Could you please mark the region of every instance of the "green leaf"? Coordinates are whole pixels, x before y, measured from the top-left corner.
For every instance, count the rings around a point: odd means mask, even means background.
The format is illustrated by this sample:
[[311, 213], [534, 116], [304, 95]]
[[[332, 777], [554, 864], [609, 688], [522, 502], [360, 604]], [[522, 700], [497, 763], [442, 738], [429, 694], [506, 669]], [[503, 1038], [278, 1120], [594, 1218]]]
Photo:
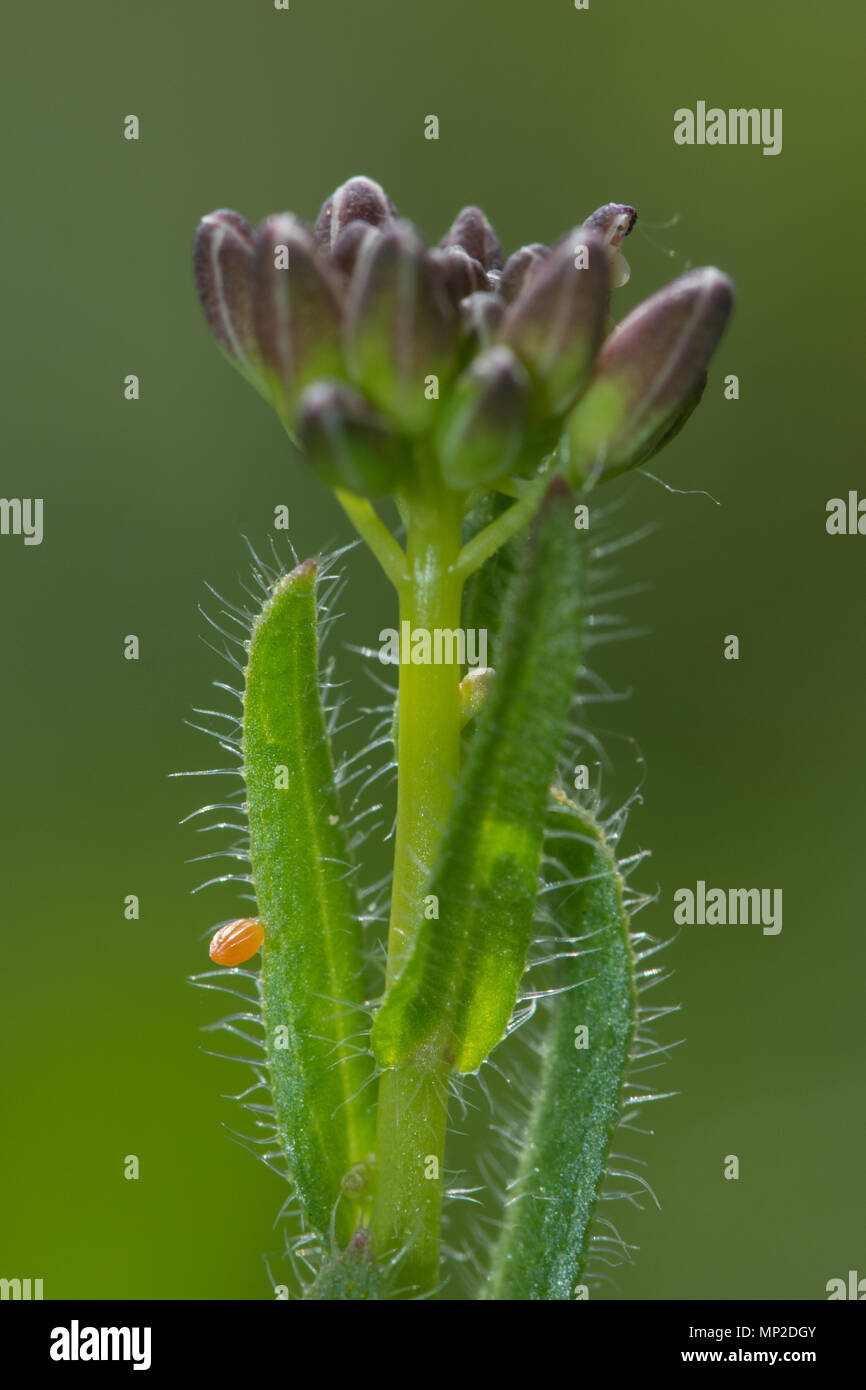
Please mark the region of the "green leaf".
[[581, 558], [568, 487], [555, 479], [539, 514], [524, 566], [513, 585], [497, 678], [478, 722], [427, 893], [438, 901], [438, 919], [423, 917], [410, 959], [390, 988], [373, 1024], [374, 1055], [383, 1067], [394, 1066], [413, 1056], [433, 1066], [446, 1062], [462, 1073], [476, 1070], [504, 1034], [515, 1003], [532, 930], [547, 794], [576, 676], [580, 648]]
[[[559, 795], [552, 798], [546, 833], [545, 851], [559, 864], [563, 882], [558, 918], [563, 938], [556, 987], [564, 991], [553, 998], [553, 1014], [545, 1039], [539, 1085], [501, 1236], [494, 1254], [488, 1297], [505, 1300], [566, 1300], [573, 1297], [586, 1260], [591, 1224], [615, 1126], [619, 1117], [623, 1078], [635, 1028], [636, 996], [628, 918], [623, 905], [623, 883], [614, 854], [592, 816]], [[578, 1035], [585, 1026], [589, 1037]]]
[[[253, 880], [265, 934], [261, 975], [263, 1013], [277, 1127], [305, 1215], [316, 1231], [327, 1236], [344, 1177], [373, 1147], [369, 1096], [361, 1091], [370, 1071], [351, 1039], [364, 1024], [361, 941], [348, 852], [319, 689], [316, 595], [317, 563], [307, 560], [278, 582], [253, 627], [246, 673], [243, 737]], [[336, 1235], [344, 1245], [356, 1226], [351, 1200], [344, 1195], [336, 1211]]]

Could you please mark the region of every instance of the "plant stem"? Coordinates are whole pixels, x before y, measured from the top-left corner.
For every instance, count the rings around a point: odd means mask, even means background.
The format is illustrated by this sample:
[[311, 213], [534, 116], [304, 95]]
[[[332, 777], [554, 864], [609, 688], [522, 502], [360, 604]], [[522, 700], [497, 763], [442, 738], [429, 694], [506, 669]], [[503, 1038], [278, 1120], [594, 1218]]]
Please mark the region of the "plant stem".
[[342, 488], [334, 488], [334, 494], [359, 534], [365, 541], [379, 562], [386, 575], [397, 588], [407, 582], [406, 558], [398, 543], [388, 530], [368, 500]]
[[[459, 629], [461, 622], [462, 579], [455, 570], [461, 539], [462, 501], [439, 486], [407, 498], [407, 579], [399, 585], [401, 649], [398, 726], [398, 800], [387, 976], [390, 984], [408, 958], [424, 908], [424, 895], [457, 785], [461, 757], [460, 668], [449, 664], [412, 664], [403, 648], [404, 622], [414, 630]], [[439, 1279], [439, 1233], [442, 1197], [441, 1170], [445, 1142], [448, 1064], [442, 1057], [412, 1057], [382, 1075], [378, 1105], [376, 1243], [382, 1257], [402, 1252], [398, 1283], [411, 1297], [435, 1292]]]
[[456, 577], [462, 582], [473, 573], [512, 536], [528, 524], [538, 507], [550, 481], [548, 474], [530, 483], [521, 492], [519, 499], [496, 519], [473, 537], [460, 552], [455, 568]]
[[399, 1258], [393, 1284], [392, 1296], [415, 1297], [434, 1294], [439, 1284], [439, 1250], [442, 1202], [441, 1174], [445, 1142], [447, 1110], [447, 1066], [434, 1069], [427, 1065], [407, 1062], [385, 1072], [381, 1077], [378, 1102], [377, 1193], [373, 1227], [377, 1253], [386, 1258]]
[[[423, 893], [455, 792], [460, 769], [460, 668], [446, 664], [413, 664], [401, 642], [398, 724], [398, 799], [392, 904], [388, 946], [388, 982], [398, 973], [411, 948], [423, 901]], [[412, 500], [407, 539], [408, 580], [399, 587], [401, 640], [408, 621], [411, 630], [454, 630], [460, 628], [463, 581], [454, 570], [460, 547], [462, 507], [445, 492], [432, 506]]]

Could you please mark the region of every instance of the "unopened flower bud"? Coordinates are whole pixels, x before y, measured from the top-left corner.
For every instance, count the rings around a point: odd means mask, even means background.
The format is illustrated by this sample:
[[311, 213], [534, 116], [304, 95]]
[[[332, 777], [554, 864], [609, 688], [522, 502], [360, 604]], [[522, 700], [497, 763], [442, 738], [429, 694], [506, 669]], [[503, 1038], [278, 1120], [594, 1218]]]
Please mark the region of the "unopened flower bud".
[[461, 247], [453, 246], [447, 248], [436, 250], [431, 253], [431, 259], [440, 274], [440, 280], [445, 292], [453, 302], [457, 303], [472, 293], [488, 289], [487, 275], [481, 263], [472, 257]]
[[407, 460], [407, 446], [393, 431], [387, 421], [372, 408], [362, 395], [342, 382], [320, 381], [308, 387], [297, 403], [297, 437], [307, 459], [325, 482], [367, 496], [378, 496], [390, 490]]
[[610, 270], [610, 288], [618, 288], [626, 284], [630, 277], [630, 267], [620, 249], [622, 241], [631, 233], [637, 219], [637, 212], [632, 206], [609, 203], [599, 208], [586, 219], [583, 225], [585, 230], [597, 232], [602, 238], [607, 248]]
[[359, 220], [355, 220], [349, 224], [340, 232], [330, 256], [331, 265], [348, 278], [352, 276], [362, 246], [365, 240], [376, 239], [381, 236], [381, 231]]
[[519, 296], [510, 304], [501, 328], [501, 340], [515, 350], [530, 370], [536, 383], [542, 414], [560, 414], [575, 402], [588, 379], [603, 334], [608, 294], [608, 262], [604, 244], [597, 234], [578, 228], [559, 243], [532, 273]]
[[530, 274], [550, 253], [550, 247], [540, 243], [534, 243], [518, 249], [506, 261], [498, 288], [503, 299], [508, 303], [515, 299], [524, 287]]
[[699, 379], [672, 420], [658, 433], [651, 437], [641, 454], [631, 466], [643, 465], [670, 443], [683, 427], [701, 400], [707, 384], [708, 376], [706, 370]]
[[682, 276], [636, 308], [606, 341], [599, 354], [593, 383], [568, 420], [564, 438], [564, 451], [569, 475], [574, 483], [614, 475], [642, 462], [681, 427], [700, 395], [704, 374], [734, 306], [733, 282], [716, 268], [703, 268]]
[[436, 430], [436, 443], [442, 474], [447, 484], [457, 490], [468, 490], [493, 481], [510, 473], [518, 459], [528, 426], [530, 385], [528, 374], [514, 353], [506, 347], [496, 346], [479, 355], [454, 385]]
[[259, 352], [253, 329], [252, 293], [253, 231], [241, 214], [222, 208], [203, 218], [196, 231], [193, 255], [193, 270], [196, 289], [207, 323], [220, 347], [248, 377], [257, 378], [260, 366]]
[[324, 203], [315, 222], [314, 235], [318, 246], [326, 252], [332, 252], [341, 233], [354, 221], [360, 221], [370, 226], [385, 228], [397, 217], [396, 208], [377, 182], [364, 176], [356, 176], [340, 186]]
[[422, 432], [431, 422], [431, 403], [454, 372], [457, 329], [457, 311], [445, 295], [430, 256], [415, 230], [408, 223], [400, 223], [380, 236], [363, 242], [349, 287], [345, 319], [345, 350], [351, 376], [367, 396], [409, 433]]
[[504, 305], [497, 294], [486, 292], [477, 292], [467, 296], [459, 303], [461, 341], [474, 353], [491, 347], [495, 342], [504, 313]]
[[492, 226], [480, 208], [469, 206], [461, 210], [440, 243], [441, 248], [459, 246], [471, 257], [478, 261], [485, 270], [501, 270], [504, 262], [501, 246]]
[[287, 421], [303, 386], [317, 378], [343, 375], [340, 322], [341, 318], [340, 290], [337, 278], [316, 250], [311, 232], [291, 214], [269, 216], [256, 231], [253, 310], [256, 337], [276, 407]]

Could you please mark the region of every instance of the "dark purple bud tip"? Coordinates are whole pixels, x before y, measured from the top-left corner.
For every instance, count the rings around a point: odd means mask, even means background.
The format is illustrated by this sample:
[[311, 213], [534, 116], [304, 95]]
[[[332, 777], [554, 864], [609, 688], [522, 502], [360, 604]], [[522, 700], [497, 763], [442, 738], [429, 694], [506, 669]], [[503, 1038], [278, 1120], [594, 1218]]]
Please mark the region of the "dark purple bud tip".
[[483, 212], [477, 207], [469, 206], [462, 209], [455, 219], [451, 227], [440, 242], [440, 247], [459, 246], [470, 256], [480, 263], [485, 270], [501, 270], [504, 264], [504, 258], [499, 241], [490, 223]]
[[384, 229], [397, 217], [396, 208], [378, 183], [364, 176], [356, 176], [340, 186], [323, 204], [315, 224], [314, 233], [318, 245], [327, 252], [333, 251], [340, 235], [352, 222], [359, 221], [368, 225]]
[[220, 209], [203, 218], [196, 231], [193, 255], [193, 269], [195, 285], [206, 320], [217, 342], [241, 369], [254, 377], [258, 369], [259, 357], [252, 326], [252, 294], [253, 232], [244, 218], [232, 210]]
[[637, 212], [632, 206], [609, 203], [594, 211], [584, 222], [584, 228], [595, 231], [611, 246], [618, 247], [626, 236], [630, 234], [637, 220]]
[[609, 260], [611, 288], [618, 288], [627, 283], [630, 277], [630, 267], [620, 249], [622, 241], [629, 235], [637, 219], [636, 209], [628, 205], [609, 203], [598, 209], [585, 220], [584, 229], [596, 232], [607, 246]]

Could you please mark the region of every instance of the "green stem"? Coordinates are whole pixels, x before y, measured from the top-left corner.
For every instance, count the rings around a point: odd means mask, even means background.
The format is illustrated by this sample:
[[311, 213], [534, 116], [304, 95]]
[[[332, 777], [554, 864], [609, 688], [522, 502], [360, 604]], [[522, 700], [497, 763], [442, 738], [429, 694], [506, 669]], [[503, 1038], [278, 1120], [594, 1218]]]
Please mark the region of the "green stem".
[[448, 1068], [406, 1062], [382, 1074], [378, 1099], [377, 1194], [373, 1225], [376, 1253], [396, 1261], [391, 1296], [412, 1298], [436, 1293], [439, 1282], [439, 1248], [442, 1205], [442, 1185], [441, 1174], [446, 1136]]
[[[453, 800], [460, 770], [461, 745], [460, 668], [447, 664], [414, 664], [402, 661], [399, 669], [398, 800], [387, 976], [389, 985], [408, 959], [424, 909], [424, 897], [440, 840]], [[382, 1076], [378, 1109], [377, 1170], [378, 1191], [374, 1224], [377, 1249], [383, 1257], [403, 1252], [397, 1284], [413, 1296], [434, 1293], [438, 1283], [442, 1186], [440, 1177], [445, 1143], [448, 1064], [440, 1057], [411, 1057]], [[408, 498], [407, 580], [399, 586], [401, 638], [407, 621], [411, 630], [459, 629], [461, 621], [462, 578], [455, 569], [461, 540], [462, 504], [459, 497], [439, 487]]]
[[[411, 948], [423, 902], [423, 894], [455, 792], [460, 769], [460, 669], [448, 664], [414, 664], [405, 660], [410, 653], [403, 651], [399, 674], [398, 798], [393, 892], [388, 948], [388, 982], [399, 972]], [[430, 505], [412, 500], [407, 539], [408, 580], [398, 589], [401, 640], [408, 621], [411, 631], [460, 628], [463, 580], [456, 572], [462, 522], [459, 500], [444, 492]]]
[[[523, 481], [505, 478], [493, 484], [493, 491], [517, 500], [521, 497], [529, 484]], [[468, 494], [464, 505], [465, 513], [469, 512], [491, 494], [491, 485], [483, 485]]]
[[455, 574], [461, 583], [478, 569], [509, 539], [529, 523], [539, 506], [550, 481], [550, 475], [544, 475], [525, 487], [518, 500], [495, 520], [474, 536], [461, 550], [455, 568]]
[[397, 588], [406, 583], [408, 578], [406, 556], [369, 501], [345, 489], [334, 488], [335, 496], [358, 532], [368, 545], [380, 564], [386, 575]]

